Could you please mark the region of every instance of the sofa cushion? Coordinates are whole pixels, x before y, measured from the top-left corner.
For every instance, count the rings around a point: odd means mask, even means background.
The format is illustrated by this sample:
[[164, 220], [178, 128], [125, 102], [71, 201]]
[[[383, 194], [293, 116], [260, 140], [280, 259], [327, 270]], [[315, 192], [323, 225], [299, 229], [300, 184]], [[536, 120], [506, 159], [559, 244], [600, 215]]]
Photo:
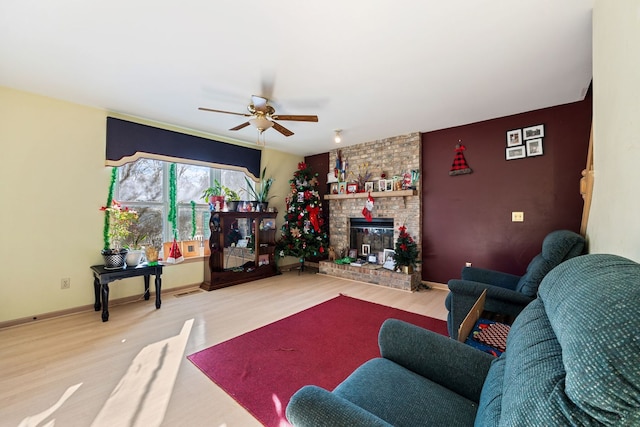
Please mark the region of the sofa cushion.
[[493, 361], [482, 390], [479, 406], [475, 422], [475, 426], [480, 427], [486, 427], [499, 426], [500, 416], [502, 409], [501, 405], [504, 376], [504, 369], [506, 358], [506, 354], [504, 354]]
[[602, 423], [612, 425], [640, 425], [640, 335], [637, 321], [640, 308], [640, 265], [630, 260], [618, 256], [601, 254], [577, 257], [560, 265], [545, 278], [540, 287], [539, 296], [549, 317], [554, 333], [562, 349], [562, 356], [566, 377], [562, 385], [569, 400], [591, 417]]
[[536, 299], [526, 307], [513, 324], [508, 338], [505, 365], [501, 421], [501, 425], [565, 425], [567, 422], [562, 409], [549, 403], [549, 397], [558, 387], [562, 388], [565, 373], [563, 367], [561, 349], [553, 333], [541, 301]]
[[477, 404], [387, 359], [375, 358], [362, 365], [334, 390], [335, 394], [351, 402], [395, 426], [446, 425], [473, 425], [477, 409]]

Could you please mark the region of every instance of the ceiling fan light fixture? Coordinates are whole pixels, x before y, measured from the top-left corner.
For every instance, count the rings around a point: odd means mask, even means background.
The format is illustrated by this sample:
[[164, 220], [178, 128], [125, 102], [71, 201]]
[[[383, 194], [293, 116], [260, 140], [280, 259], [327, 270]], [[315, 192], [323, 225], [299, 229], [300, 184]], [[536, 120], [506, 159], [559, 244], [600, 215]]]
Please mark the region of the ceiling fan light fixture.
[[263, 115], [259, 115], [249, 120], [249, 123], [256, 128], [259, 132], [261, 134], [266, 130], [272, 127], [273, 127], [273, 122], [269, 120]]
[[342, 129], [338, 129], [336, 130], [335, 131], [335, 135], [334, 139], [335, 143], [340, 143], [342, 141], [341, 136]]

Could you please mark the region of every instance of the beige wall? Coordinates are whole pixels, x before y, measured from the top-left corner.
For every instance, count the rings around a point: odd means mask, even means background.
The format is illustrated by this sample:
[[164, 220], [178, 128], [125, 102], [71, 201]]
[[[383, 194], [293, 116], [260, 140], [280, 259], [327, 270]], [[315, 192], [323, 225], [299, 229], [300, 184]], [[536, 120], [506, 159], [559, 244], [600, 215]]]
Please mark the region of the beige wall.
[[590, 252], [618, 254], [640, 262], [640, 227], [638, 218], [640, 211], [640, 91], [640, 50], [638, 44], [640, 37], [640, 0], [611, 1], [607, 0], [596, 0], [594, 11], [593, 51], [594, 99], [594, 171], [595, 175], [593, 199], [587, 231]]
[[[2, 227], [0, 234], [0, 323], [93, 304], [94, 296], [89, 266], [102, 263], [101, 255], [103, 214], [99, 210], [106, 199], [110, 168], [104, 166], [106, 111], [0, 87], [0, 140], [3, 162], [0, 172], [0, 223]], [[278, 196], [271, 201], [282, 213], [289, 178], [301, 157], [266, 149], [263, 153], [263, 164], [277, 179], [272, 192]], [[163, 276], [163, 290], [202, 282], [204, 264], [200, 262], [167, 267]], [[117, 281], [111, 288], [111, 299], [142, 294], [143, 284], [142, 277]], [[61, 291], [60, 282], [63, 277], [71, 278], [71, 289]]]

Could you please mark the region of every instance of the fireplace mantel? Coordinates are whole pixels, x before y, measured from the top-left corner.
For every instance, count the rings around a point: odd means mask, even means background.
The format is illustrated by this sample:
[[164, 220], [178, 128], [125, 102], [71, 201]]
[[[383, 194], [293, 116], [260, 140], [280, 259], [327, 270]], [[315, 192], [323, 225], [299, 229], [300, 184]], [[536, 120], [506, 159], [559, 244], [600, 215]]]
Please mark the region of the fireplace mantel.
[[[387, 191], [373, 192], [371, 193], [372, 197], [376, 198], [395, 197], [402, 197], [413, 196], [417, 195], [417, 190], [401, 190], [399, 191]], [[328, 194], [324, 196], [324, 199], [329, 200], [352, 199], [361, 198], [367, 198], [369, 193], [365, 192], [358, 192], [360, 193], [336, 194]]]

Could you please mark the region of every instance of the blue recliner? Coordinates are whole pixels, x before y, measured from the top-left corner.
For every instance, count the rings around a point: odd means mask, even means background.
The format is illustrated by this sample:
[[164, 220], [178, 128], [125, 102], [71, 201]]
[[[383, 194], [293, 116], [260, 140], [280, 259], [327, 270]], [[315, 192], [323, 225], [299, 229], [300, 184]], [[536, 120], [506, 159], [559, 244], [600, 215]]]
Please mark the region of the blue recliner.
[[458, 328], [484, 289], [488, 290], [484, 310], [509, 316], [515, 317], [535, 298], [539, 285], [543, 279], [554, 267], [567, 260], [582, 254], [585, 246], [585, 239], [580, 235], [568, 230], [559, 230], [549, 233], [545, 238], [542, 245], [542, 252], [533, 259], [528, 266], [525, 274], [521, 276], [486, 269], [471, 267], [463, 267], [460, 280], [454, 279], [447, 282], [450, 292], [445, 301], [445, 305], [448, 311], [447, 325], [449, 333], [452, 338], [457, 339]]
[[306, 385], [292, 396], [286, 410], [287, 420], [296, 427], [421, 426], [477, 426], [482, 427], [515, 426], [640, 426], [640, 337], [637, 321], [640, 304], [640, 264], [615, 255], [594, 254], [576, 257], [561, 264], [546, 276], [539, 287], [538, 297], [529, 304], [516, 319], [507, 338], [507, 350], [498, 358], [459, 342], [398, 320], [387, 320], [380, 329], [379, 340], [381, 356], [364, 363], [332, 391]]

